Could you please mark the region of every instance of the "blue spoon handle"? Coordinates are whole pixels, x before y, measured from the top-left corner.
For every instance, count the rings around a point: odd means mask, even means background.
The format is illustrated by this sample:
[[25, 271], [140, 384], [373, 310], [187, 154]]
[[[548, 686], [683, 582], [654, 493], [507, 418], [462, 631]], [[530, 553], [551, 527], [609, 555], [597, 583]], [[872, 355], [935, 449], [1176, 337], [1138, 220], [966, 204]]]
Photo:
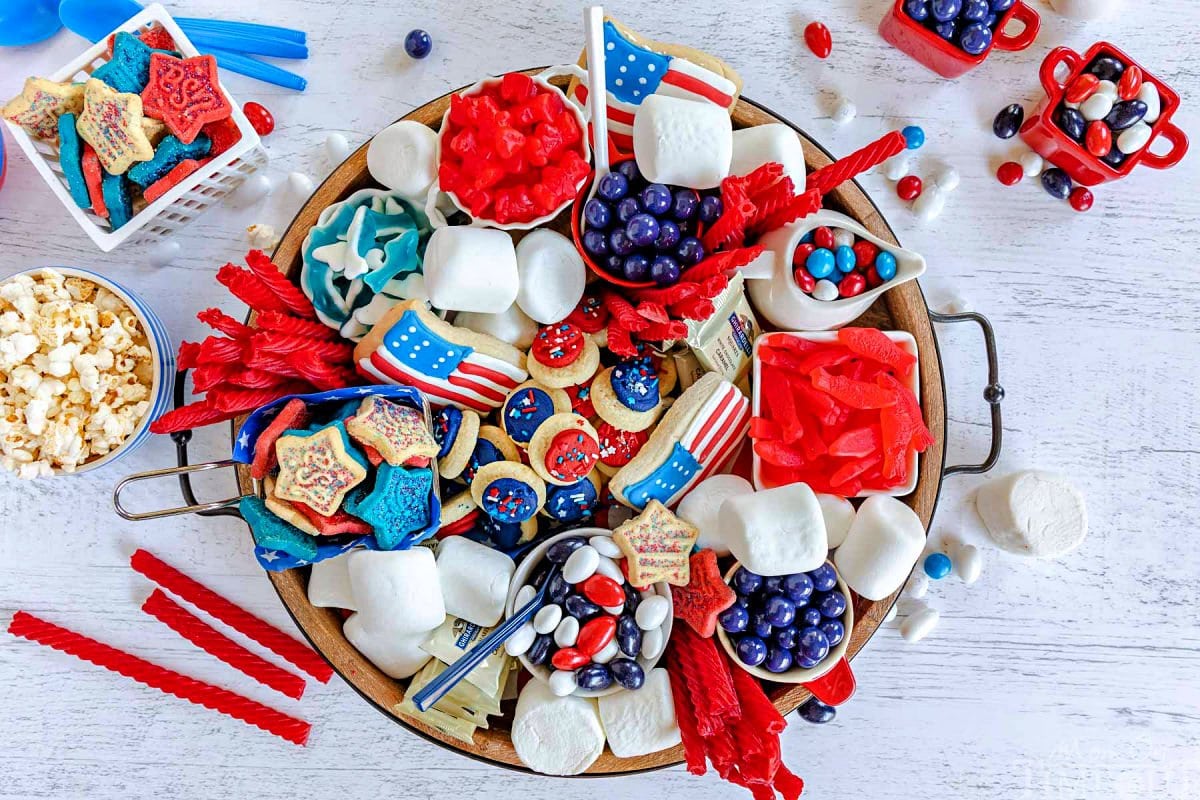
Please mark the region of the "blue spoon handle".
[[240, 53], [236, 53], [214, 48], [204, 48], [203, 52], [213, 55], [221, 68], [271, 84], [303, 92], [307, 85], [306, 79], [299, 75]]
[[266, 37], [281, 39], [301, 44], [306, 44], [306, 33], [303, 31], [282, 27], [252, 23], [194, 18], [175, 18], [177, 23], [186, 34], [193, 30], [201, 30], [247, 36]]
[[275, 38], [265, 37], [257, 35], [234, 34], [198, 29], [194, 29], [186, 32], [192, 43], [201, 51], [214, 48], [247, 54], [289, 59], [308, 59], [308, 49], [306, 45]]

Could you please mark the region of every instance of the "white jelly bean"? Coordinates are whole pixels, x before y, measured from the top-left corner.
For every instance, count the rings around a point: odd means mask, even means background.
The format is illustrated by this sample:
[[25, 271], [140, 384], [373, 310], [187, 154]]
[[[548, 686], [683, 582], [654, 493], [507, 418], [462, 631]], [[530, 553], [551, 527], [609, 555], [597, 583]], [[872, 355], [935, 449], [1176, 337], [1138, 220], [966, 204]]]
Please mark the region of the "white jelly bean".
[[1087, 121], [1093, 121], [1102, 119], [1111, 111], [1114, 104], [1114, 98], [1108, 95], [1097, 92], [1091, 96], [1081, 104], [1079, 111]]
[[550, 677], [548, 681], [549, 686], [553, 694], [559, 697], [564, 697], [574, 692], [578, 686], [573, 671], [559, 670], [555, 670]]
[[589, 545], [585, 545], [575, 550], [568, 558], [564, 564], [561, 575], [568, 584], [576, 584], [582, 582], [595, 573], [599, 565], [600, 557], [597, 551]]
[[666, 597], [655, 595], [642, 601], [635, 613], [635, 620], [640, 630], [647, 631], [659, 628], [665, 620], [669, 611], [669, 602]]
[[300, 198], [305, 199], [311, 196], [315, 188], [312, 179], [308, 176], [299, 172], [292, 172], [287, 177], [289, 188], [293, 194]]
[[328, 160], [331, 166], [335, 167], [341, 164], [348, 156], [350, 152], [350, 146], [345, 136], [339, 133], [331, 133], [325, 141], [325, 149]]
[[619, 647], [615, 638], [597, 653], [592, 656], [592, 659], [595, 663], [606, 664], [613, 660], [619, 653]]
[[1080, 102], [1068, 101], [1064, 100], [1063, 104], [1067, 107], [1076, 110], [1078, 110], [1080, 106]]
[[954, 568], [956, 573], [963, 582], [969, 585], [975, 583], [979, 578], [982, 568], [982, 556], [977, 547], [968, 544], [959, 547], [954, 559]]
[[816, 299], [820, 301], [829, 302], [838, 299], [839, 293], [837, 285], [830, 281], [826, 280], [821, 280], [816, 282], [812, 295]]
[[601, 555], [598, 560], [596, 569], [595, 571], [612, 579], [620, 585], [625, 583], [625, 577], [621, 570], [620, 566], [611, 558]]
[[527, 622], [520, 627], [504, 644], [505, 650], [508, 655], [516, 657], [523, 654], [531, 647], [533, 642], [536, 637], [536, 632], [532, 624]]
[[853, 247], [856, 238], [853, 232], [840, 228], [834, 228], [833, 235], [835, 247], [839, 247], [844, 246], [849, 247]]
[[936, 626], [940, 618], [939, 612], [931, 607], [926, 606], [909, 615], [900, 625], [900, 633], [906, 642], [915, 643], [926, 637]]
[[540, 609], [534, 617], [533, 622], [533, 628], [539, 634], [548, 634], [555, 631], [563, 616], [562, 607], [556, 604], [548, 604]]
[[590, 538], [588, 542], [600, 555], [612, 559], [618, 558], [622, 557], [622, 552], [620, 548], [610, 536], [597, 535]]
[[1039, 176], [1043, 170], [1045, 165], [1043, 157], [1035, 151], [1028, 151], [1020, 157], [1019, 161], [1024, 171], [1025, 176], [1030, 178]]
[[272, 180], [265, 174], [259, 173], [248, 178], [236, 191], [234, 197], [236, 202], [245, 205], [250, 205], [268, 196], [273, 191], [274, 187]]
[[1139, 121], [1121, 133], [1116, 142], [1117, 148], [1123, 153], [1129, 155], [1140, 151], [1149, 141], [1153, 132], [1151, 126]]
[[580, 624], [577, 618], [569, 616], [565, 616], [559, 623], [554, 633], [554, 641], [560, 647], [570, 647], [576, 644], [580, 628]]
[[857, 109], [854, 103], [847, 98], [843, 97], [839, 97], [832, 108], [831, 117], [834, 123], [838, 125], [843, 125], [848, 123], [856, 117], [857, 113]]
[[661, 628], [657, 628], [645, 632], [643, 636], [641, 652], [642, 658], [651, 661], [656, 660], [662, 653], [665, 648], [666, 641], [663, 632]]
[[890, 608], [885, 616], [884, 621], [886, 623], [890, 622], [896, 618], [898, 611], [897, 604], [893, 604]]
[[954, 167], [950, 165], [946, 165], [939, 170], [934, 176], [932, 182], [935, 187], [944, 192], [952, 192], [957, 189], [961, 182], [961, 176], [958, 170]]
[[1143, 83], [1136, 97], [1147, 105], [1147, 111], [1143, 118], [1144, 122], [1151, 124], [1156, 122], [1161, 112], [1161, 99], [1160, 94], [1155, 84], [1147, 81]]
[[924, 191], [913, 203], [913, 210], [921, 221], [928, 222], [938, 217], [944, 209], [946, 195], [934, 186], [932, 189]]
[[905, 586], [904, 591], [908, 596], [919, 599], [925, 596], [930, 586], [930, 581], [923, 570], [916, 570], [910, 577]]
[[897, 181], [909, 174], [910, 166], [910, 160], [906, 151], [891, 158], [885, 162], [885, 174], [888, 179], [893, 181]]
[[624, 602], [614, 606], [602, 606], [603, 610], [609, 614], [615, 616], [620, 616], [624, 610]]
[[1094, 93], [1107, 96], [1115, 102], [1118, 97], [1119, 91], [1117, 84], [1110, 80], [1100, 80]]
[[531, 585], [527, 584], [520, 589], [515, 597], [514, 604], [514, 611], [518, 610], [526, 605], [536, 596], [537, 590]]
[[151, 266], [160, 267], [166, 266], [172, 263], [179, 254], [181, 250], [180, 243], [172, 239], [156, 243], [147, 253], [148, 261]]

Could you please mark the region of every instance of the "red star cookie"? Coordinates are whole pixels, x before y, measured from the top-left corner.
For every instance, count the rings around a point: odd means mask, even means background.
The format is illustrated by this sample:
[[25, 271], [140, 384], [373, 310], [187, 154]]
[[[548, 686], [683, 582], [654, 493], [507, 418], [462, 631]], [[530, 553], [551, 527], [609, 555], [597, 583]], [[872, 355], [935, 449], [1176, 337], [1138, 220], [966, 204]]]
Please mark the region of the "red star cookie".
[[162, 120], [182, 143], [191, 144], [205, 125], [231, 116], [232, 106], [220, 87], [217, 67], [214, 57], [208, 55], [182, 59], [160, 53], [153, 53], [150, 60], [150, 79], [142, 93], [145, 115]]
[[710, 549], [703, 549], [690, 557], [690, 579], [687, 586], [671, 586], [674, 611], [674, 616], [683, 620], [702, 637], [711, 637], [715, 632], [718, 615], [736, 602], [736, 594], [724, 581], [718, 567], [716, 553]]

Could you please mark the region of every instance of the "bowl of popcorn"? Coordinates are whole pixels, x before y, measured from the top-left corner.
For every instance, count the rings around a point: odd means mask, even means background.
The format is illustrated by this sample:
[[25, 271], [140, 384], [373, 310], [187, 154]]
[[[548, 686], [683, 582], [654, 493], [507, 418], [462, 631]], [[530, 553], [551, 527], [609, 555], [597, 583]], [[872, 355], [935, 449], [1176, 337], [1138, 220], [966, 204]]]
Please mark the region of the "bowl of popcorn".
[[144, 301], [126, 289], [96, 273], [76, 268], [55, 267], [30, 269], [0, 280], [0, 466], [24, 479], [89, 471], [121, 458], [148, 438], [150, 422], [170, 407], [175, 376], [174, 350], [161, 322]]

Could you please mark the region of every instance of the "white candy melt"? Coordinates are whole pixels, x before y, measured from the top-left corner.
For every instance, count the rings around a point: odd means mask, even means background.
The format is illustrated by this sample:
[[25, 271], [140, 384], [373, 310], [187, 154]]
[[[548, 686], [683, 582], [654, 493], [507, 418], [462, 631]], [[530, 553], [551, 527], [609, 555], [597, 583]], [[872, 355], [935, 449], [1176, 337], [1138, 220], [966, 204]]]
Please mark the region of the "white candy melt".
[[497, 314], [507, 310], [517, 298], [519, 281], [515, 249], [510, 236], [503, 231], [465, 226], [437, 228], [430, 237], [424, 257], [425, 286], [432, 304], [439, 309]]
[[680, 734], [667, 669], [657, 668], [647, 672], [644, 685], [636, 691], [621, 691], [598, 699], [599, 714], [610, 748], [615, 756], [625, 758], [639, 756], [664, 750], [680, 743]]
[[564, 564], [561, 573], [564, 580], [570, 584], [576, 584], [585, 580], [595, 573], [601, 560], [597, 551], [589, 545], [584, 545], [573, 551]]
[[394, 679], [408, 678], [415, 674], [432, 657], [418, 646], [427, 637], [428, 631], [406, 634], [398, 634], [385, 628], [379, 629], [367, 627], [362, 612], [350, 616], [344, 624], [343, 631], [350, 644], [384, 673]]
[[1043, 170], [1045, 163], [1043, 157], [1035, 151], [1028, 151], [1021, 156], [1019, 160], [1024, 172], [1025, 176], [1030, 178], [1039, 176]]
[[550, 324], [563, 320], [574, 310], [582, 298], [587, 278], [585, 264], [573, 242], [558, 232], [543, 228], [531, 232], [524, 236], [516, 247], [519, 287], [516, 303], [527, 316], [539, 323]]
[[600, 555], [609, 559], [621, 558], [624, 555], [611, 536], [597, 535], [591, 537], [588, 542]]
[[714, 189], [729, 174], [732, 156], [732, 122], [727, 110], [712, 103], [693, 101], [656, 94], [645, 99], [639, 108], [633, 125], [633, 142], [638, 168], [648, 181], [700, 189]]
[[639, 628], [644, 631], [656, 629], [662, 625], [670, 611], [670, 603], [665, 596], [655, 595], [646, 598], [640, 603], [635, 613], [635, 620]]
[[382, 551], [356, 550], [346, 556], [352, 593], [361, 620], [359, 624], [369, 630], [386, 630], [401, 634], [425, 633], [441, 625], [446, 616], [438, 567], [429, 548], [418, 547], [403, 551]]
[[710, 477], [700, 483], [680, 501], [676, 513], [680, 518], [694, 526], [699, 530], [696, 546], [702, 549], [711, 548], [719, 557], [729, 555], [729, 546], [719, 521], [719, 512], [722, 504], [729, 498], [754, 493], [753, 484], [738, 475], [723, 474]]
[[900, 625], [900, 633], [906, 642], [915, 643], [923, 639], [935, 628], [939, 621], [940, 615], [938, 610], [925, 606], [911, 613]]
[[235, 193], [234, 200], [241, 205], [250, 205], [270, 195], [274, 187], [272, 180], [266, 174], [258, 173], [245, 180]]
[[929, 578], [923, 570], [917, 570], [912, 573], [905, 586], [904, 591], [907, 596], [917, 599], [923, 598], [927, 593], [931, 583]]
[[975, 546], [967, 544], [959, 547], [953, 560], [954, 571], [963, 582], [970, 585], [977, 581], [982, 571], [982, 556], [979, 550]]
[[494, 337], [524, 351], [531, 346], [539, 326], [514, 303], [505, 310], [499, 313], [460, 312], [455, 318], [455, 324], [473, 331]]
[[568, 616], [561, 619], [554, 633], [554, 641], [560, 647], [570, 647], [576, 644], [580, 628], [580, 624], [577, 618]]
[[834, 104], [831, 113], [831, 118], [834, 123], [838, 125], [845, 125], [854, 119], [857, 114], [857, 109], [854, 103], [847, 98], [843, 97], [839, 97]]
[[442, 595], [447, 613], [484, 627], [491, 627], [498, 623], [503, 615], [504, 605], [515, 568], [515, 562], [506, 554], [461, 536], [452, 536], [441, 541], [437, 557], [437, 569], [441, 577]]
[[586, 771], [604, 751], [605, 735], [594, 700], [569, 695], [558, 698], [548, 685], [538, 680], [531, 680], [523, 687], [517, 702], [511, 732], [512, 742], [518, 756], [527, 767], [537, 772], [552, 775], [574, 775]]
[[312, 605], [319, 607], [330, 607], [357, 610], [353, 595], [349, 571], [349, 559], [348, 554], [320, 561], [312, 565], [307, 590], [308, 599]]
[[335, 132], [328, 135], [324, 144], [327, 159], [331, 167], [336, 167], [342, 163], [350, 154], [350, 146], [348, 140], [344, 135]]
[[166, 266], [172, 263], [179, 254], [181, 250], [181, 246], [178, 241], [171, 239], [157, 243], [148, 250], [147, 259], [151, 266], [160, 267]]
[[956, 190], [961, 182], [961, 176], [958, 170], [952, 166], [946, 165], [939, 170], [934, 176], [932, 181], [933, 185], [944, 192], [952, 192]]
[[527, 622], [520, 627], [509, 639], [505, 641], [504, 647], [507, 654], [514, 657], [522, 655], [532, 646], [537, 634], [532, 624]]
[[854, 507], [846, 498], [834, 495], [824, 494], [816, 494], [825, 524], [828, 546], [830, 550], [837, 548], [843, 543], [855, 518], [856, 513]]
[[376, 135], [369, 144], [367, 154], [368, 169], [373, 179], [389, 189], [407, 198], [424, 200], [427, 193], [437, 176], [436, 165], [437, 133], [427, 126], [411, 120], [402, 120], [391, 125]]
[[655, 628], [644, 632], [643, 636], [641, 652], [642, 658], [651, 661], [655, 661], [662, 653], [665, 648], [666, 642], [665, 636], [661, 628]]
[[906, 150], [892, 157], [885, 162], [885, 176], [890, 180], [897, 181], [909, 174], [910, 166], [910, 159]]
[[1042, 471], [1021, 471], [984, 484], [976, 495], [977, 510], [992, 539], [999, 547], [1010, 552], [1042, 558], [1052, 558], [1065, 554], [1078, 546], [1087, 535], [1087, 516], [1083, 495], [1062, 476]]
[[932, 189], [923, 192], [914, 202], [912, 207], [914, 212], [922, 222], [929, 222], [937, 218], [945, 208], [946, 194], [934, 186]]
[[312, 194], [315, 187], [312, 179], [305, 174], [298, 172], [292, 172], [287, 177], [288, 185], [291, 192], [297, 197], [303, 199], [309, 198]]
[[559, 670], [555, 670], [549, 678], [549, 687], [553, 694], [558, 697], [564, 697], [573, 693], [577, 687], [577, 683], [573, 671]]
[[925, 531], [920, 519], [910, 508], [894, 498], [886, 496], [873, 496], [866, 499], [859, 509], [845, 540], [835, 553], [834, 562], [839, 574], [851, 589], [870, 600], [882, 600], [902, 586], [923, 550], [925, 543]]
[[797, 483], [727, 499], [719, 511], [719, 522], [732, 555], [747, 569], [761, 575], [783, 575], [814, 570], [825, 562], [829, 548], [822, 510], [816, 496], [807, 484]]
[[806, 189], [806, 171], [803, 147], [797, 134], [791, 127], [780, 123], [771, 123], [733, 131], [732, 137], [732, 154], [730, 174], [743, 176], [766, 163], [776, 162], [783, 165], [784, 175], [792, 179], [796, 192], [801, 193]]
[[555, 631], [559, 623], [563, 619], [562, 607], [557, 604], [550, 603], [544, 606], [534, 615], [533, 626], [536, 633], [541, 634], [549, 634]]

